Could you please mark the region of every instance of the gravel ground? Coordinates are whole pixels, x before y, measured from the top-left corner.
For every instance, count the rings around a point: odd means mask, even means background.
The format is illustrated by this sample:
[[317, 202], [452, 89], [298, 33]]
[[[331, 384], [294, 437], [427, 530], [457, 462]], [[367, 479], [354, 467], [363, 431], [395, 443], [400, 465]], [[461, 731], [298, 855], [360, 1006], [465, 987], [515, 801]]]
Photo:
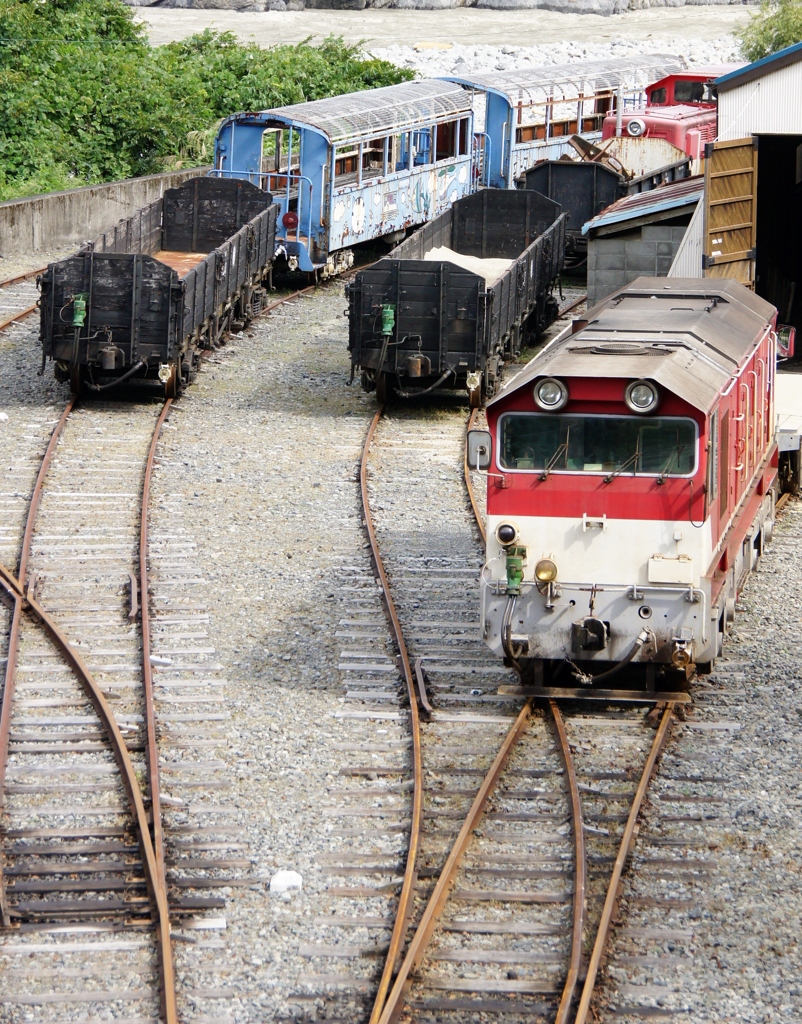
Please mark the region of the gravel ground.
[[[343, 287], [336, 283], [271, 314], [211, 359], [173, 417], [165, 465], [157, 479], [151, 525], [155, 535], [181, 532], [197, 542], [197, 564], [211, 584], [202, 595], [227, 688], [226, 746], [218, 755], [234, 785], [225, 801], [236, 809], [253, 866], [250, 885], [227, 892], [225, 947], [215, 951], [218, 972], [239, 995], [230, 1012], [237, 1022], [297, 1018], [314, 1011], [294, 998], [309, 964], [298, 948], [330, 935], [316, 918], [339, 904], [328, 894], [318, 858], [339, 847], [323, 805], [331, 805], [355, 744], [377, 737], [375, 723], [333, 717], [344, 701], [337, 626], [353, 599], [342, 587], [344, 563], [366, 568], [355, 472], [373, 401], [356, 388], [348, 389]], [[782, 516], [773, 547], [746, 589], [740, 618], [721, 667], [707, 682], [696, 716], [700, 722], [734, 721], [740, 728], [680, 730], [668, 753], [713, 765], [709, 774], [723, 777], [724, 808], [697, 833], [716, 863], [716, 876], [700, 903], [665, 920], [693, 933], [693, 968], [687, 978], [693, 1021], [800, 1021], [799, 879], [800, 873], [800, 780], [797, 755], [802, 667], [797, 653], [802, 505], [793, 502]], [[44, 435], [27, 435], [23, 424], [50, 420], [63, 388], [34, 375], [38, 366], [35, 324], [0, 334], [0, 367], [5, 384], [0, 409], [14, 415], [0, 423], [4, 449], [25, 460]], [[268, 881], [277, 869], [297, 870], [303, 877], [303, 891], [286, 899], [269, 893]], [[13, 491], [32, 467], [27, 459], [14, 472], [3, 462], [3, 491]], [[404, 724], [392, 718], [380, 727], [389, 746], [403, 742]], [[365, 911], [373, 914], [377, 900], [363, 900]]]
[[6, 279], [44, 267], [51, 262], [62, 259], [76, 251], [75, 245], [57, 247], [31, 254], [27, 253], [15, 253], [4, 256], [0, 255], [0, 282]]

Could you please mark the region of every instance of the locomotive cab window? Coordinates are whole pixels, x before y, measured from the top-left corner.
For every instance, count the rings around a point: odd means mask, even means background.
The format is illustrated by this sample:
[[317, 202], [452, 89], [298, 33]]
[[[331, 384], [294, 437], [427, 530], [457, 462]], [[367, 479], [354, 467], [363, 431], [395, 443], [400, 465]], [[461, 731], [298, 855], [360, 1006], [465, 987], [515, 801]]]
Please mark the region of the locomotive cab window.
[[650, 94], [650, 103], [653, 105], [662, 105], [666, 104], [667, 98], [667, 89], [663, 87], [661, 88], [652, 90]]
[[712, 84], [708, 83], [689, 81], [676, 81], [674, 88], [674, 99], [676, 103], [709, 103], [713, 101], [712, 88]]
[[691, 419], [680, 417], [657, 417], [520, 413], [509, 413], [502, 415], [499, 426], [499, 461], [502, 469], [516, 471], [548, 471], [554, 473], [587, 473], [637, 475], [661, 477], [688, 477], [696, 471], [698, 436], [696, 423]]

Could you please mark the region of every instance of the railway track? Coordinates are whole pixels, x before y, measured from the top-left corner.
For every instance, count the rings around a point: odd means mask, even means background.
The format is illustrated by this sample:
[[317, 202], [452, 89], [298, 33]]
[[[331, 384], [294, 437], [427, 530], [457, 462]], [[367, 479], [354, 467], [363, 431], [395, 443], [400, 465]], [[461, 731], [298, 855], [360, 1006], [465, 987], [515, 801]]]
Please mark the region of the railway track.
[[[177, 1021], [175, 986], [160, 807], [149, 627], [145, 599], [140, 632], [133, 627], [138, 600], [131, 548], [139, 533], [143, 592], [147, 595], [147, 493], [156, 444], [170, 404], [158, 411], [117, 410], [116, 437], [103, 437], [113, 422], [99, 409], [81, 414], [70, 401], [55, 426], [31, 496], [17, 570], [0, 568], [0, 581], [13, 606], [9, 630], [0, 729], [0, 764], [5, 822], [2, 889], [3, 926], [18, 933], [18, 940], [4, 942], [3, 951], [24, 958], [15, 993], [6, 992], [2, 1000], [14, 1007], [108, 1003], [159, 1013], [165, 1021]], [[101, 941], [67, 943], [92, 962], [70, 971], [66, 990], [53, 983], [63, 980], [52, 966], [62, 944], [54, 938], [89, 922]], [[129, 478], [143, 475], [134, 458], [145, 449], [142, 505]], [[141, 950], [127, 969], [114, 970], [115, 952]], [[120, 608], [121, 572], [128, 572], [128, 608]], [[131, 674], [141, 675], [140, 686], [127, 681]], [[113, 976], [115, 988], [97, 988]]]
[[[231, 1022], [240, 993], [227, 986], [224, 957], [225, 895], [252, 882], [243, 826], [225, 799], [226, 779], [225, 685], [209, 635], [209, 616], [201, 596], [207, 583], [196, 564], [193, 537], [170, 512], [169, 463], [180, 454], [169, 441], [171, 406], [140, 395], [135, 400], [70, 402], [50, 421], [38, 412], [30, 423], [10, 404], [13, 451], [5, 468], [0, 533], [0, 626], [5, 682], [0, 723], [0, 773], [3, 819], [1, 849], [0, 1016], [4, 1021], [102, 1019]], [[162, 526], [150, 537], [147, 518], [153, 475]]]
[[[388, 687], [388, 674], [347, 693], [367, 706], [407, 707], [407, 712], [385, 712], [408, 726], [405, 767], [391, 770], [401, 785], [366, 786], [364, 776], [347, 794], [396, 793], [394, 804], [407, 844], [393, 851], [394, 887], [384, 893], [384, 916], [373, 919], [388, 941], [368, 948], [374, 964], [381, 950], [383, 967], [372, 1008], [362, 1011], [372, 1024], [419, 1020], [541, 1019], [582, 1024], [597, 1011], [596, 984], [609, 945], [610, 929], [649, 783], [675, 720], [671, 705], [653, 714], [656, 731], [645, 727], [643, 714], [632, 709], [561, 712], [554, 700], [538, 706], [498, 693], [507, 675], [486, 653], [476, 635], [472, 580], [481, 564], [474, 531], [481, 528], [481, 507], [469, 488], [476, 526], [463, 501], [459, 548], [438, 548], [437, 514], [457, 517], [453, 454], [462, 448], [462, 415], [443, 413], [421, 443], [420, 418], [397, 412], [383, 421], [379, 411], [371, 424], [362, 459], [361, 486], [375, 579], [399, 651], [397, 689]], [[350, 873], [390, 874], [389, 862], [357, 852], [358, 843], [349, 850]], [[352, 654], [352, 670], [366, 677], [368, 664]], [[394, 670], [373, 656], [374, 669]], [[349, 870], [343, 857], [332, 871]], [[410, 516], [410, 505], [429, 513]]]
[[38, 299], [38, 290], [36, 284], [36, 278], [47, 268], [43, 267], [0, 281], [0, 331], [25, 319], [36, 311]]

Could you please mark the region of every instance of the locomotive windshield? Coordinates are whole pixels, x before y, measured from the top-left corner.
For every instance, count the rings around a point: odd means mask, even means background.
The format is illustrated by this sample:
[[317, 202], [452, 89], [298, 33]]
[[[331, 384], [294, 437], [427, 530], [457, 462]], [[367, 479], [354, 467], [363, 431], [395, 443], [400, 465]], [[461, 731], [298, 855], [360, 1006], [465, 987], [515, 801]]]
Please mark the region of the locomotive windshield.
[[696, 467], [697, 433], [695, 422], [689, 418], [521, 413], [509, 413], [501, 417], [500, 428], [499, 465], [506, 470], [641, 475], [664, 477], [692, 475]]

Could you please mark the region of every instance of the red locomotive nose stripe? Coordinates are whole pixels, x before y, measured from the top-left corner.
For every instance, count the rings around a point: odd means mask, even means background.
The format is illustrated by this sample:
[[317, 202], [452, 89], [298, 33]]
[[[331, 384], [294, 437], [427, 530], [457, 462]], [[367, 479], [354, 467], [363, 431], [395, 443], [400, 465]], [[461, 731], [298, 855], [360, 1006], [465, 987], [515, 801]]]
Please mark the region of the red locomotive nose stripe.
[[488, 485], [487, 502], [488, 515], [500, 516], [564, 517], [581, 519], [584, 513], [600, 516], [606, 514], [610, 519], [661, 520], [675, 521], [687, 519], [693, 481], [693, 500], [690, 506], [694, 521], [700, 523], [704, 516], [703, 474], [694, 479], [668, 480], [660, 486], [654, 478], [626, 479], [620, 476], [607, 485], [601, 476], [559, 475], [552, 474], [544, 482], [535, 474], [507, 474], [503, 481], [491, 477]]

